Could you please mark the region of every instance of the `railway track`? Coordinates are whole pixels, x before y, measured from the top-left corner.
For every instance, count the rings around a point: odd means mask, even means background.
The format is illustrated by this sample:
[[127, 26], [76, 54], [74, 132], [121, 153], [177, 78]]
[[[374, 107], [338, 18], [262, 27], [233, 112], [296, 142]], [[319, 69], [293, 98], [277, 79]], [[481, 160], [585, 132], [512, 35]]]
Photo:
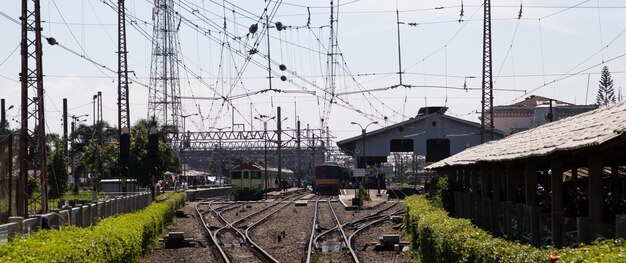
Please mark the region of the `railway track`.
[[326, 199], [318, 198], [316, 201], [316, 206], [313, 221], [313, 227], [307, 250], [305, 262], [359, 262], [354, 252], [348, 244], [348, 239], [338, 216], [331, 202], [331, 197], [324, 198]]
[[[396, 201], [384, 208], [362, 219], [350, 223], [349, 232], [348, 244], [356, 253], [358, 258], [366, 258], [366, 262], [373, 262], [381, 260], [387, 260], [391, 254], [387, 251], [375, 252], [362, 249], [357, 249], [356, 243], [359, 236], [368, 231], [375, 231], [371, 229], [376, 227], [375, 233], [369, 233], [369, 240], [377, 241], [381, 233], [386, 234], [390, 234], [395, 233], [400, 234], [400, 230], [394, 228], [394, 226], [391, 222], [391, 216], [398, 216], [404, 213], [404, 207], [396, 207], [401, 203], [400, 199], [407, 195], [402, 193], [405, 196], [395, 196]], [[403, 262], [402, 257], [393, 261]], [[393, 254], [390, 256], [398, 256]], [[366, 248], [368, 246], [362, 246]]]
[[[397, 225], [390, 222], [390, 215], [402, 215], [403, 209], [399, 196], [371, 210], [364, 210], [359, 213], [352, 213], [339, 210], [340, 204], [332, 201], [333, 197], [321, 197], [316, 199], [314, 207], [296, 211], [296, 206], [287, 210], [283, 210], [303, 195], [297, 195], [268, 202], [229, 202], [220, 200], [198, 203], [196, 210], [200, 222], [204, 227], [207, 239], [212, 243], [213, 254], [223, 262], [296, 262], [360, 262], [359, 257], [365, 262], [372, 262], [372, 258], [379, 258], [383, 261], [391, 256], [398, 258], [397, 262], [405, 262], [402, 255], [394, 252], [383, 252], [365, 251], [366, 243], [382, 231], [391, 232], [387, 230]], [[288, 221], [289, 215], [298, 216], [293, 218], [309, 218], [314, 217], [312, 221], [285, 228], [294, 233], [286, 233], [291, 238], [280, 243], [280, 237], [276, 238], [277, 227]], [[291, 229], [305, 229], [312, 229], [306, 232], [295, 232]], [[286, 250], [280, 246], [294, 246]], [[281, 219], [286, 221], [276, 222]], [[261, 227], [265, 225], [272, 227]]]
[[196, 210], [200, 222], [204, 228], [207, 237], [214, 248], [213, 253], [225, 263], [246, 262], [279, 262], [260, 247], [253, 242], [248, 235], [249, 229], [259, 222], [286, 206], [299, 197], [299, 195], [290, 197], [285, 201], [278, 200], [271, 202], [231, 202], [216, 201], [197, 203]]

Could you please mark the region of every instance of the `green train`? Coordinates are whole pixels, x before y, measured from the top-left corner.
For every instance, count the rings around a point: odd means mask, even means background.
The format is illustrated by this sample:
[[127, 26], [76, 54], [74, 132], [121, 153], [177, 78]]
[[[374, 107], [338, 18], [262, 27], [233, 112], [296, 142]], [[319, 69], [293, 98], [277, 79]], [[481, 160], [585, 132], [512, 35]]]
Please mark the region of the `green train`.
[[[230, 179], [234, 198], [239, 201], [252, 200], [259, 200], [263, 198], [263, 193], [275, 190], [279, 188], [278, 175], [278, 169], [273, 167], [267, 167], [267, 178], [264, 178], [265, 170], [264, 166], [252, 163], [242, 163], [231, 170]], [[294, 174], [291, 170], [282, 168], [283, 188], [288, 187], [293, 184]]]

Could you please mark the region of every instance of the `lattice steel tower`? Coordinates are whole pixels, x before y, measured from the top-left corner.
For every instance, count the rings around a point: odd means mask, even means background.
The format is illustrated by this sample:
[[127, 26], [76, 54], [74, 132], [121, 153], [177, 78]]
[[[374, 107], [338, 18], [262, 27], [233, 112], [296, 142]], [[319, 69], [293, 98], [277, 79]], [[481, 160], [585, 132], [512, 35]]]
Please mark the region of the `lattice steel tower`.
[[[19, 156], [20, 176], [18, 183], [16, 203], [18, 216], [26, 217], [30, 214], [37, 213], [48, 213], [47, 198], [46, 157], [44, 95], [42, 65], [42, 46], [40, 6], [40, 0], [22, 0], [21, 29], [21, 71], [20, 75], [21, 89], [21, 122]], [[40, 180], [40, 190], [39, 194], [27, 188], [29, 176]], [[35, 91], [35, 96], [29, 96], [29, 90]], [[49, 38], [48, 43], [56, 43], [55, 39]], [[32, 119], [35, 125], [28, 125]], [[28, 192], [34, 193], [29, 197]]]
[[151, 68], [149, 90], [148, 113], [148, 117], [155, 116], [161, 125], [171, 126], [179, 128], [182, 128], [182, 122], [180, 117], [182, 113], [182, 107], [180, 97], [180, 89], [177, 52], [177, 46], [178, 40], [175, 17], [174, 16], [174, 0], [154, 0], [153, 19], [154, 24], [153, 33]]
[[493, 87], [492, 72], [491, 23], [491, 11], [490, 0], [484, 0], [484, 21], [483, 56], [483, 67], [482, 90], [482, 104], [481, 127], [482, 125], [481, 134], [481, 142], [487, 142], [494, 139], [493, 108]]
[[125, 0], [118, 0], [118, 134], [120, 145], [119, 150], [118, 167], [122, 181], [123, 192], [125, 192], [125, 181], [127, 177], [130, 147], [130, 124], [129, 97], [129, 86], [127, 62], [126, 22], [125, 15]]

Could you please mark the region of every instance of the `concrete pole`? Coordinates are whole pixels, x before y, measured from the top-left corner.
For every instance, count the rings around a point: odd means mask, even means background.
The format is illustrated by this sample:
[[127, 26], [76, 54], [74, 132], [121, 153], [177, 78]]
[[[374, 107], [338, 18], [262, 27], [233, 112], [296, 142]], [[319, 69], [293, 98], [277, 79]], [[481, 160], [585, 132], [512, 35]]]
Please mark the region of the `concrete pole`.
[[281, 138], [282, 132], [281, 128], [282, 122], [281, 111], [281, 107], [277, 107], [277, 152], [278, 160], [277, 165], [278, 173], [277, 175], [279, 183], [279, 188], [282, 192], [283, 189], [282, 178], [282, 155], [281, 148], [282, 142]]

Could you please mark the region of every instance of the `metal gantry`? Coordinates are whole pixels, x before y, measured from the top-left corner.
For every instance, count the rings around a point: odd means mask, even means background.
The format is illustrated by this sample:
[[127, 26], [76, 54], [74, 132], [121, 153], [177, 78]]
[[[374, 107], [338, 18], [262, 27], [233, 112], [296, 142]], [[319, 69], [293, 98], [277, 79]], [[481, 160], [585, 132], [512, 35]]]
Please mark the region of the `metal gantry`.
[[490, 4], [491, 0], [484, 0], [484, 14], [483, 63], [482, 95], [482, 99], [481, 126], [482, 126], [481, 133], [481, 142], [487, 142], [494, 139], [493, 108], [493, 91], [492, 68], [492, 58], [491, 23], [491, 6]]
[[[48, 209], [47, 203], [46, 157], [44, 95], [42, 65], [42, 46], [40, 4], [40, 0], [22, 0], [21, 31], [21, 71], [20, 75], [21, 89], [21, 122], [19, 155], [20, 177], [18, 182], [16, 203], [18, 216], [26, 217], [31, 213], [41, 212], [46, 213]], [[33, 189], [27, 190], [29, 176], [40, 180], [40, 196], [35, 196]], [[34, 90], [37, 96], [31, 97], [28, 90]], [[30, 119], [35, 123], [34, 128], [29, 126]]]
[[180, 130], [182, 123], [180, 116], [182, 115], [182, 107], [180, 93], [180, 89], [177, 50], [176, 43], [178, 43], [175, 17], [173, 13], [174, 0], [155, 0], [153, 19], [154, 24], [153, 31], [152, 53], [148, 105], [148, 117], [156, 117], [162, 125], [176, 127]]
[[[218, 147], [227, 149], [231, 151], [256, 150], [263, 151], [266, 140], [268, 143], [268, 150], [277, 150], [279, 130], [233, 131], [224, 130], [222, 131], [192, 132], [184, 133], [186, 135], [173, 133], [167, 134], [168, 139], [174, 147], [181, 147], [183, 140], [189, 142], [188, 147], [184, 147], [186, 151], [210, 151]], [[322, 140], [324, 131], [320, 129], [307, 129], [301, 131], [300, 141], [302, 147], [306, 148], [323, 147], [319, 145]], [[280, 143], [282, 148], [291, 149], [296, 149], [298, 141], [298, 129], [288, 129], [286, 130], [281, 130], [281, 135], [285, 137]]]

